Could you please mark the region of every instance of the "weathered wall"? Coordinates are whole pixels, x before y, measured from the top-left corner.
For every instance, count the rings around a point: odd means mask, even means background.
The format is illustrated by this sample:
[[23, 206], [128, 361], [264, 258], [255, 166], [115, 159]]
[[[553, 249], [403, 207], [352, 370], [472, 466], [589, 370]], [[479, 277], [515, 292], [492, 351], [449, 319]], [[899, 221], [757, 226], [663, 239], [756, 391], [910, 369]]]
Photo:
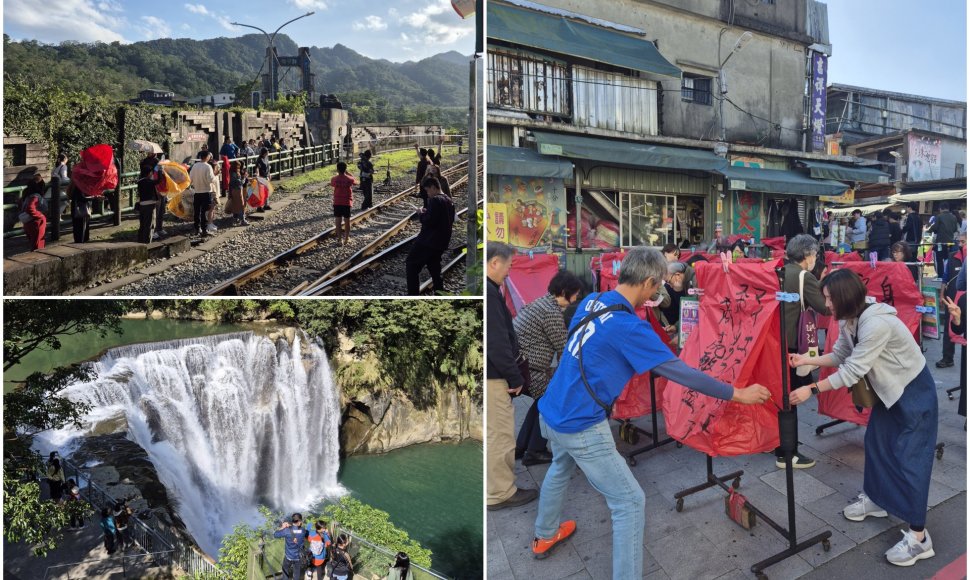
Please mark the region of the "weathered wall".
[[21, 135], [3, 133], [3, 150], [4, 154], [3, 167], [3, 187], [26, 185], [35, 172], [40, 172], [46, 183], [50, 178], [49, 150], [46, 144], [30, 142]]
[[[725, 65], [724, 71], [729, 91], [728, 97], [741, 108], [756, 116], [770, 119], [772, 125], [785, 127], [785, 130], [769, 129], [767, 122], [755, 120], [728, 103], [723, 107], [727, 141], [755, 143], [774, 148], [801, 149], [805, 57], [805, 46], [797, 42], [756, 32], [753, 39]], [[720, 3], [713, 0], [675, 3], [712, 16], [706, 17], [653, 2], [633, 0], [619, 0], [598, 4], [594, 17], [647, 31], [646, 40], [655, 41], [661, 54], [684, 71], [714, 78], [712, 89], [717, 94], [717, 70], [745, 29], [731, 26], [721, 35], [726, 23], [713, 18]], [[711, 105], [682, 102], [680, 94], [680, 79], [662, 80], [663, 95], [661, 135], [694, 139], [717, 137], [718, 131], [716, 98]], [[583, 14], [590, 14], [590, 5], [582, 0], [542, 0], [543, 4]], [[787, 22], [787, 12], [778, 12], [778, 22]]]

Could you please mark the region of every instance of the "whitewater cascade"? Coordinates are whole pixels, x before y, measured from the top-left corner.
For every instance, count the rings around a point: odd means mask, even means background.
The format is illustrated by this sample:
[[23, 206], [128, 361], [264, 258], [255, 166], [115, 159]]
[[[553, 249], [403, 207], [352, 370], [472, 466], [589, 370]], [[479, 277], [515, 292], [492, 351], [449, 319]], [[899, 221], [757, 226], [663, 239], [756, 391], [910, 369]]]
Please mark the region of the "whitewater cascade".
[[246, 332], [121, 347], [108, 350], [94, 366], [96, 379], [66, 388], [63, 395], [94, 406], [82, 431], [71, 429], [50, 434], [46, 443], [49, 448], [69, 449], [71, 440], [86, 434], [98, 422], [123, 414], [128, 424], [128, 436], [146, 450], [169, 494], [176, 498], [178, 514], [200, 546], [215, 557], [222, 539], [237, 523], [259, 519], [255, 508], [260, 503], [285, 510], [303, 507], [323, 496], [337, 496], [346, 492], [338, 483], [340, 407], [338, 395], [324, 351], [299, 332], [291, 344], [282, 338], [275, 341]]

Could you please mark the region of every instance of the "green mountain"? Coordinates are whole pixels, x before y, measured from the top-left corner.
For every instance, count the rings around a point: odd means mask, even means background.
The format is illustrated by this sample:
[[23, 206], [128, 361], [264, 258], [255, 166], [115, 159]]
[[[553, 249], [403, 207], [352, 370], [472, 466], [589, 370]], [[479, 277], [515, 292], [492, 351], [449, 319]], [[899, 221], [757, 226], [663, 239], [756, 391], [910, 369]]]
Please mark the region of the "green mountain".
[[[55, 83], [68, 90], [78, 90], [119, 100], [133, 99], [141, 89], [164, 88], [188, 98], [222, 92], [233, 92], [257, 79], [265, 54], [265, 38], [259, 35], [201, 40], [168, 38], [128, 44], [63, 42], [59, 45], [47, 45], [32, 41], [14, 42], [4, 33], [4, 77], [9, 78], [22, 77]], [[365, 93], [393, 106], [465, 107], [468, 102], [468, 58], [453, 51], [414, 62], [396, 63], [368, 58], [343, 45], [338, 44], [331, 48], [310, 47], [311, 70], [316, 76], [315, 86], [317, 94], [332, 93], [357, 100]], [[298, 69], [280, 69], [281, 90], [300, 88]], [[287, 35], [276, 37], [279, 56], [296, 55], [299, 47]]]

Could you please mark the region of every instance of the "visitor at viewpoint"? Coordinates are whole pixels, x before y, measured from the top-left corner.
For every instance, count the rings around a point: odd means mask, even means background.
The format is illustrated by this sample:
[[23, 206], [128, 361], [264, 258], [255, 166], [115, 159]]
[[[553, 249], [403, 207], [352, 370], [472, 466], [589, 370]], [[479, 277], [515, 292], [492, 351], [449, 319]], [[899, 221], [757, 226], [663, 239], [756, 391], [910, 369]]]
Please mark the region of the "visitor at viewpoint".
[[866, 304], [867, 290], [859, 275], [850, 270], [841, 269], [826, 276], [821, 285], [827, 306], [839, 322], [839, 334], [831, 353], [818, 357], [790, 354], [790, 364], [795, 367], [811, 365], [838, 369], [826, 379], [791, 390], [790, 404], [799, 405], [818, 393], [852, 385], [866, 376], [876, 397], [865, 434], [865, 467], [862, 493], [858, 501], [843, 509], [844, 518], [857, 522], [869, 517], [885, 517], [889, 514], [909, 524], [900, 542], [886, 552], [887, 561], [898, 566], [910, 566], [919, 560], [935, 556], [930, 535], [925, 528], [931, 472], [933, 467], [938, 424], [938, 409], [935, 383], [918, 344], [893, 307], [883, 303]]
[[510, 399], [522, 393], [525, 383], [518, 361], [521, 352], [513, 326], [512, 318], [500, 289], [510, 273], [514, 251], [512, 247], [500, 242], [488, 242], [486, 251], [487, 307], [486, 410], [487, 439], [486, 476], [486, 508], [491, 511], [523, 505], [535, 500], [538, 495], [536, 489], [519, 489], [515, 483], [514, 465], [515, 444], [514, 433], [514, 410]]
[[352, 187], [357, 184], [356, 178], [347, 172], [347, 163], [338, 161], [337, 168], [338, 173], [331, 179], [330, 184], [334, 191], [333, 206], [333, 212], [335, 219], [335, 233], [337, 241], [340, 245], [348, 245], [351, 225]]
[[195, 235], [203, 237], [208, 236], [208, 213], [211, 205], [217, 199], [219, 191], [219, 182], [209, 162], [213, 155], [208, 151], [204, 150], [199, 153], [198, 160], [194, 163], [189, 172], [191, 183], [191, 188], [194, 194], [193, 200]]
[[302, 580], [302, 562], [301, 557], [305, 541], [308, 535], [307, 531], [303, 526], [302, 514], [294, 512], [290, 522], [284, 521], [279, 529], [274, 533], [273, 538], [284, 538], [284, 557], [282, 567], [282, 572], [285, 578], [292, 580]]
[[324, 580], [326, 576], [326, 563], [328, 552], [332, 542], [329, 534], [327, 530], [326, 522], [319, 520], [314, 523], [314, 529], [309, 531], [307, 537], [308, 545], [309, 567], [307, 571], [307, 580]]
[[[257, 176], [266, 179], [268, 182], [270, 179], [269, 150], [267, 147], [262, 147], [259, 152], [259, 156], [256, 162], [256, 166]], [[257, 212], [262, 212], [273, 209], [269, 206], [268, 200], [261, 206], [256, 209]]]
[[398, 552], [396, 555], [394, 564], [390, 568], [386, 580], [413, 580], [414, 576], [410, 568], [410, 563], [409, 556], [403, 552]]
[[353, 574], [353, 564], [352, 559], [347, 552], [350, 542], [350, 537], [345, 534], [338, 535], [331, 559], [331, 578], [334, 580], [348, 580]]
[[31, 251], [45, 248], [45, 237], [47, 220], [44, 214], [44, 193], [46, 186], [40, 173], [36, 173], [26, 187], [18, 204], [20, 212], [19, 217], [24, 229]]
[[[558, 368], [539, 403], [540, 426], [552, 449], [553, 460], [542, 482], [532, 550], [536, 558], [545, 558], [577, 529], [576, 521], [562, 519], [563, 511], [572, 509], [566, 500], [568, 485], [578, 465], [591, 485], [605, 497], [612, 513], [613, 579], [642, 578], [645, 519], [645, 493], [617, 448], [608, 421], [609, 410], [631, 377], [649, 371], [713, 397], [748, 404], [762, 404], [770, 398], [770, 391], [758, 383], [739, 390], [686, 365], [665, 346], [649, 325], [634, 313], [635, 305], [640, 305], [656, 294], [667, 274], [667, 262], [659, 250], [635, 246], [628, 251], [620, 267], [616, 290], [590, 296], [579, 305], [571, 325], [570, 337]], [[490, 432], [493, 428], [490, 415], [487, 425]], [[492, 333], [490, 305], [489, 337]]]

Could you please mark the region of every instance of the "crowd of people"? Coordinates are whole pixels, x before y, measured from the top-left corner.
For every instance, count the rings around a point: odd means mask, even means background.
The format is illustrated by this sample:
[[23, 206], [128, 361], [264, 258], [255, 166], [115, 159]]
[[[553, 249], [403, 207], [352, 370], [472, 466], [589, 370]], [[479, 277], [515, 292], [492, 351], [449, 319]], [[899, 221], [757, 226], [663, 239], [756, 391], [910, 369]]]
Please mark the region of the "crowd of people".
[[[536, 558], [545, 558], [576, 531], [578, 523], [565, 517], [570, 509], [565, 499], [575, 467], [579, 467], [594, 489], [605, 496], [613, 518], [613, 578], [640, 577], [641, 571], [645, 501], [642, 488], [617, 450], [608, 422], [613, 404], [631, 377], [647, 370], [714, 397], [749, 404], [763, 404], [770, 395], [760, 384], [736, 389], [681, 363], [661, 332], [676, 332], [680, 300], [697, 284], [693, 265], [700, 255], [681, 262], [681, 249], [671, 244], [659, 251], [639, 246], [628, 250], [620, 266], [617, 289], [584, 297], [581, 282], [564, 269], [553, 277], [546, 295], [518, 309], [514, 319], [502, 294], [515, 250], [506, 244], [489, 242], [486, 259], [488, 327], [486, 373], [487, 447], [486, 502], [488, 510], [502, 510], [539, 500], [532, 551]], [[889, 563], [906, 567], [936, 554], [925, 522], [938, 419], [936, 387], [920, 345], [889, 304], [867, 304], [865, 286], [859, 275], [848, 269], [827, 269], [823, 250], [838, 247], [827, 227], [821, 240], [809, 234], [794, 235], [786, 243], [781, 291], [800, 294], [800, 301], [781, 305], [787, 328], [788, 380], [793, 411], [820, 392], [849, 387], [865, 376], [876, 398], [866, 435], [862, 494], [842, 512], [852, 522], [891, 515], [907, 523], [902, 539], [884, 553]], [[856, 250], [877, 252], [878, 259], [913, 262], [914, 247], [932, 232], [957, 244], [938, 268], [952, 291], [941, 298], [947, 331], [966, 337], [966, 296], [966, 273], [964, 268], [965, 224], [942, 203], [940, 213], [924, 227], [916, 213], [900, 223], [890, 211], [845, 225], [865, 232], [867, 245]], [[840, 331], [831, 353], [805, 352], [799, 349], [799, 317], [805, 309], [837, 319]], [[524, 466], [549, 463], [539, 490], [517, 487], [514, 466], [520, 458]], [[789, 452], [794, 469], [810, 469], [816, 461], [800, 451], [796, 444], [775, 450], [776, 467], [784, 468]], [[512, 399], [522, 393], [533, 398], [516, 437]], [[962, 375], [959, 414], [966, 416], [965, 397], [966, 377]], [[563, 316], [564, 308], [579, 300], [572, 319]], [[634, 308], [647, 304], [647, 321], [635, 315]], [[948, 354], [937, 366], [952, 366], [953, 341]], [[829, 377], [817, 380], [819, 367], [835, 369]], [[962, 374], [966, 375], [966, 353], [963, 349]], [[648, 322], [655, 315], [660, 326]]]
[[[294, 513], [288, 521], [283, 521], [274, 533], [274, 538], [284, 539], [282, 570], [283, 577], [292, 580], [348, 580], [354, 577], [354, 560], [350, 553], [351, 536], [342, 532], [334, 537], [334, 533], [325, 520], [317, 520], [311, 527], [308, 522], [304, 522], [302, 514]], [[414, 580], [409, 557], [405, 552], [397, 552], [394, 562], [388, 564], [387, 580]]]

